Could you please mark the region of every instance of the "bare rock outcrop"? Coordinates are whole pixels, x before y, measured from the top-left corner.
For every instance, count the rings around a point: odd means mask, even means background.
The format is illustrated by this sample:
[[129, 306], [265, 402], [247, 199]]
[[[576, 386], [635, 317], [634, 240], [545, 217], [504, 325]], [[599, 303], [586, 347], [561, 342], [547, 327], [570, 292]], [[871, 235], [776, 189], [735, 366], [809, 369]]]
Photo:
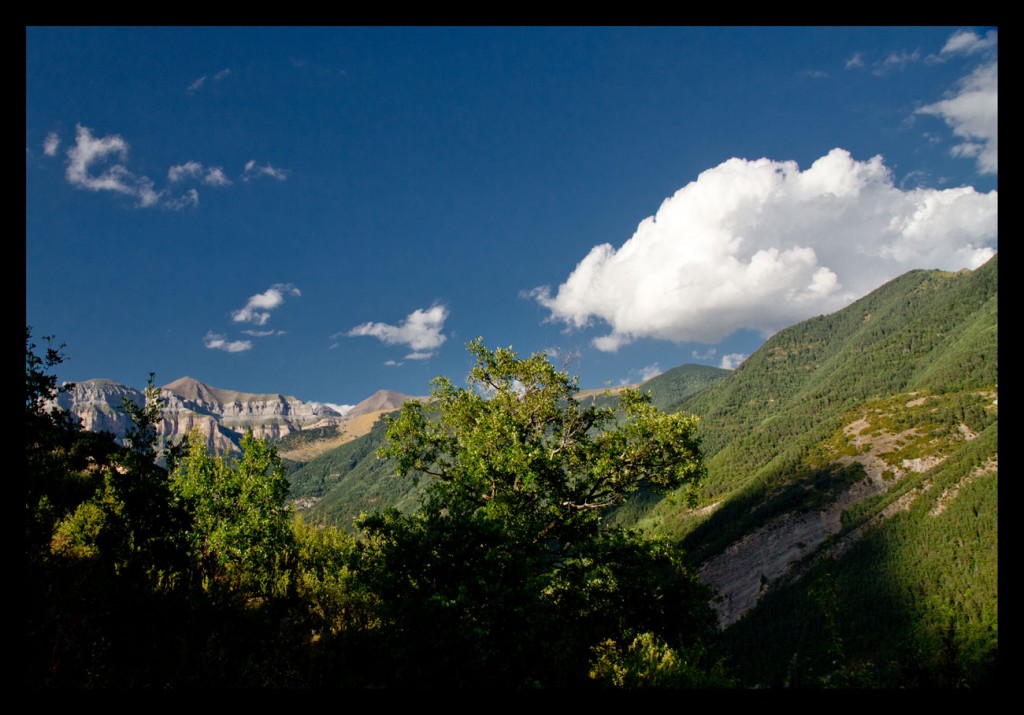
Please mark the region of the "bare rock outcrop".
[[[242, 435], [251, 429], [255, 437], [276, 440], [293, 432], [336, 424], [354, 424], [376, 419], [381, 413], [398, 409], [409, 399], [426, 400], [387, 390], [381, 390], [357, 405], [344, 415], [327, 404], [316, 402], [305, 402], [294, 397], [275, 393], [261, 394], [212, 387], [190, 377], [183, 377], [160, 388], [163, 404], [157, 432], [161, 447], [177, 441], [196, 429], [211, 451], [236, 452]], [[77, 383], [72, 390], [60, 394], [57, 404], [80, 419], [84, 429], [91, 431], [109, 431], [121, 440], [127, 433], [130, 424], [122, 402], [126, 399], [139, 407], [145, 403], [145, 392], [105, 379], [94, 379]], [[354, 435], [368, 432], [369, 426], [361, 430], [344, 430]]]

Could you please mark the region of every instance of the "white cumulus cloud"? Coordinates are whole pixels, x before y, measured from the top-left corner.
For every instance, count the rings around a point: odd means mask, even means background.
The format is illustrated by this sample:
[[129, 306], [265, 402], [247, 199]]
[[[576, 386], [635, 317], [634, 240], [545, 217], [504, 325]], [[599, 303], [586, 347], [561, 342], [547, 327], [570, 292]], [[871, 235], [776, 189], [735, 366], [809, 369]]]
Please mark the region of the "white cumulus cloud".
[[[198, 205], [198, 193], [193, 190], [180, 197], [166, 197], [166, 191], [156, 189], [152, 180], [144, 176], [136, 176], [121, 163], [128, 157], [129, 144], [119, 135], [112, 135], [100, 138], [93, 136], [91, 129], [76, 124], [76, 143], [66, 151], [68, 159], [65, 175], [67, 181], [76, 187], [93, 191], [110, 191], [135, 198], [138, 206], [144, 208], [161, 205], [166, 208], [177, 209]], [[190, 163], [172, 167], [169, 177], [188, 173]]]
[[662, 203], [656, 214], [641, 221], [634, 235], [617, 249], [609, 244], [596, 245], [556, 290], [540, 286], [530, 294], [550, 311], [549, 319], [580, 330], [598, 321], [610, 325], [610, 332], [591, 341], [598, 350], [613, 351], [642, 337], [713, 345], [738, 329], [755, 329], [766, 337], [782, 328], [808, 318], [839, 309], [897, 275], [914, 268], [975, 268], [995, 254], [997, 242], [997, 192], [982, 194], [969, 187], [942, 190], [897, 188], [881, 156], [858, 162], [845, 150], [835, 148], [802, 172], [794, 161], [732, 159], [706, 171]]
[[271, 311], [281, 305], [285, 300], [286, 295], [301, 296], [301, 291], [292, 284], [275, 284], [263, 292], [251, 296], [243, 308], [233, 311], [231, 315], [234, 322], [247, 322], [262, 326], [269, 320]]
[[958, 54], [971, 54], [995, 48], [998, 41], [998, 35], [996, 30], [989, 30], [983, 38], [969, 30], [962, 30], [953, 34], [948, 40], [940, 52], [941, 55]]
[[982, 173], [998, 173], [998, 62], [993, 62], [976, 67], [973, 72], [959, 81], [957, 87], [946, 99], [920, 108], [916, 112], [941, 117], [957, 136], [965, 140], [951, 149], [954, 156], [974, 157], [977, 162], [978, 170]]
[[128, 154], [128, 144], [119, 134], [96, 139], [88, 128], [76, 125], [76, 144], [67, 150], [68, 162], [65, 175], [68, 181], [77, 187], [96, 191], [113, 191], [127, 195], [140, 196], [139, 180], [121, 164], [117, 163], [109, 166], [99, 174], [92, 173], [95, 168], [113, 158], [123, 160]]
[[640, 369], [640, 381], [644, 382], [662, 374], [663, 371], [657, 363], [645, 367]]
[[722, 357], [719, 367], [723, 369], [734, 370], [744, 361], [749, 357], [749, 354], [735, 353], [731, 353], [722, 356]]
[[247, 340], [228, 341], [224, 335], [216, 334], [209, 330], [204, 338], [204, 345], [209, 349], [217, 349], [232, 353], [247, 351], [252, 348], [252, 342]]
[[334, 410], [343, 416], [353, 409], [354, 405], [346, 404], [324, 403], [320, 403]]
[[448, 316], [448, 309], [442, 305], [435, 305], [425, 310], [418, 309], [409, 314], [403, 323], [397, 326], [379, 322], [367, 322], [351, 329], [345, 334], [350, 337], [359, 336], [368, 336], [375, 337], [389, 345], [403, 345], [415, 351], [405, 356], [405, 359], [419, 360], [431, 357], [436, 349], [442, 345], [447, 338], [442, 332], [445, 320]]
[[46, 137], [43, 143], [44, 154], [51, 157], [56, 156], [60, 143], [60, 138], [56, 132], [50, 132]]
[[204, 183], [214, 186], [226, 186], [232, 183], [226, 175], [221, 167], [209, 167], [207, 173], [203, 180]]
[[202, 171], [202, 164], [194, 161], [187, 161], [186, 163], [172, 166], [168, 172], [168, 179], [172, 182], [178, 182], [185, 178], [193, 177], [199, 175]]

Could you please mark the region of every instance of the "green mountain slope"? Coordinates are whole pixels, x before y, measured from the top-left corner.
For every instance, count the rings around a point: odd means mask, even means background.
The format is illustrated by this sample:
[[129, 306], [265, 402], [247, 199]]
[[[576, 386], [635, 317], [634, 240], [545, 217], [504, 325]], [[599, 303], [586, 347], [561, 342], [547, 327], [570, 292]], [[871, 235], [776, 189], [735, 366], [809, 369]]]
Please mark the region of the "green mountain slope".
[[728, 651], [752, 685], [975, 684], [993, 676], [997, 633], [997, 534], [995, 523], [998, 463], [997, 260], [972, 272], [914, 271], [898, 278], [840, 312], [795, 325], [772, 338], [730, 377], [674, 406], [701, 416], [709, 474], [697, 509], [688, 509], [678, 497], [661, 500], [639, 523], [643, 529], [679, 541], [723, 595], [718, 605]]
[[668, 370], [646, 381], [639, 386], [641, 390], [650, 392], [652, 396], [652, 404], [662, 410], [673, 411], [669, 409], [680, 401], [701, 391], [731, 374], [730, 370], [704, 365], [686, 364]]
[[426, 485], [426, 480], [417, 481], [410, 477], [402, 478], [395, 476], [395, 464], [390, 460], [377, 460], [376, 451], [385, 442], [385, 425], [380, 419], [367, 434], [319, 456], [289, 475], [291, 486], [289, 496], [311, 520], [329, 523], [349, 529], [353, 520], [363, 512], [372, 512], [395, 506], [403, 511], [412, 511], [418, 503], [419, 494]]
[[[710, 475], [703, 492], [705, 505], [804, 464], [807, 451], [841, 428], [843, 416], [865, 400], [925, 388], [938, 392], [997, 386], [997, 266], [995, 258], [974, 272], [953, 274], [937, 271], [913, 271], [898, 278], [837, 313], [806, 321], [774, 335], [727, 379], [671, 407], [701, 415], [703, 444]], [[681, 538], [692, 526], [688, 518], [674, 526], [662, 525], [666, 532]]]

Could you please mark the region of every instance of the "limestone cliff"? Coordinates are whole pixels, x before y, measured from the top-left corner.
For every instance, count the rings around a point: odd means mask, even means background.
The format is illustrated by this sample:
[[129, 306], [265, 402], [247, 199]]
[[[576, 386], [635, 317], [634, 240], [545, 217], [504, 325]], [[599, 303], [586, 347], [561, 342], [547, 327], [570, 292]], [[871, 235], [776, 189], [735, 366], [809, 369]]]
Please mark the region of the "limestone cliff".
[[[158, 435], [162, 444], [177, 441], [194, 429], [198, 429], [210, 448], [217, 451], [237, 451], [239, 438], [250, 428], [257, 437], [276, 439], [294, 431], [336, 423], [343, 418], [339, 413], [324, 405], [278, 394], [253, 394], [214, 388], [186, 376], [162, 387], [160, 392], [164, 402]], [[72, 391], [60, 395], [58, 404], [79, 418], [84, 429], [92, 431], [108, 431], [122, 439], [127, 432], [128, 420], [122, 405], [125, 398], [137, 405], [143, 404], [145, 396], [140, 390], [103, 379], [78, 382]]]
[[[256, 437], [277, 440], [293, 432], [341, 423], [351, 417], [399, 408], [410, 397], [386, 390], [379, 391], [345, 415], [322, 403], [302, 401], [294, 397], [278, 394], [256, 394], [212, 387], [190, 377], [184, 377], [162, 386], [161, 393], [164, 403], [158, 433], [161, 445], [177, 441], [194, 429], [198, 429], [210, 449], [218, 451], [238, 451], [239, 438], [251, 429]], [[128, 420], [122, 405], [124, 399], [141, 406], [146, 398], [142, 391], [103, 378], [78, 382], [72, 391], [60, 395], [58, 405], [79, 418], [84, 429], [92, 431], [108, 431], [122, 439], [127, 432]]]

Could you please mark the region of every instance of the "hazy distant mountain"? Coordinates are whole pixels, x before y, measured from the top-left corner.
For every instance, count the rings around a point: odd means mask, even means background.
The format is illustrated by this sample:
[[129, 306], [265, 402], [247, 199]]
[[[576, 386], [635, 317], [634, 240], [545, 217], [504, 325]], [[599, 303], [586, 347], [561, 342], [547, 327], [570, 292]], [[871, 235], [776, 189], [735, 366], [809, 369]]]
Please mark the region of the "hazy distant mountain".
[[378, 391], [366, 399], [358, 403], [347, 413], [345, 417], [352, 418], [375, 412], [387, 412], [397, 410], [408, 400], [425, 401], [429, 398], [411, 396], [389, 390], [383, 389]]

